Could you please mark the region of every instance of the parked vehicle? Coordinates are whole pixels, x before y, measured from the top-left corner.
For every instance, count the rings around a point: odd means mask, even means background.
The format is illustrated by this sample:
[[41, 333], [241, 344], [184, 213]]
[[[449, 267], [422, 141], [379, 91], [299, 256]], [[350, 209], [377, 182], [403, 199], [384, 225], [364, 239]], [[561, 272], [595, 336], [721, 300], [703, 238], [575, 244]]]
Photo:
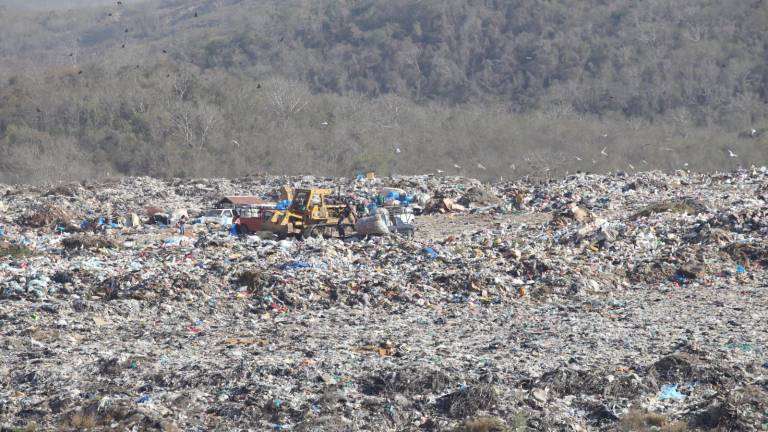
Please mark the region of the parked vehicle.
[[272, 217], [275, 210], [274, 204], [267, 204], [263, 205], [244, 207], [240, 209], [240, 222], [239, 229], [241, 234], [247, 235], [253, 233], [264, 231], [269, 231], [265, 225]]
[[205, 213], [194, 220], [195, 223], [211, 224], [230, 225], [233, 223], [234, 214], [232, 209], [209, 209]]

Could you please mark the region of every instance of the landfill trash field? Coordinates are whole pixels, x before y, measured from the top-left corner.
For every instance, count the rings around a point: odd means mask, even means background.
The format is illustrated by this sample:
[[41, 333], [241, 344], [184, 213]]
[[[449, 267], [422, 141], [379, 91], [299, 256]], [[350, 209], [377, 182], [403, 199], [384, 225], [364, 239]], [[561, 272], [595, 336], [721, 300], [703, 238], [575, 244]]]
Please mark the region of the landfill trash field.
[[[768, 169], [756, 168], [717, 174], [651, 172], [603, 175], [579, 174], [558, 179], [530, 178], [487, 184], [466, 178], [430, 176], [345, 179], [255, 176], [238, 179], [199, 180], [132, 178], [50, 185], [0, 185], [0, 426], [1, 430], [326, 431], [603, 431], [766, 430], [768, 426], [768, 205]], [[182, 237], [174, 225], [147, 224], [149, 209], [187, 210], [192, 218], [228, 195], [255, 195], [274, 202], [283, 184], [299, 187], [327, 187], [366, 201], [386, 186], [442, 202], [442, 207], [415, 217], [416, 235], [342, 239], [278, 239], [231, 235], [227, 226], [189, 223]], [[138, 214], [141, 224], [106, 222], [96, 231], [88, 223], [101, 215]]]

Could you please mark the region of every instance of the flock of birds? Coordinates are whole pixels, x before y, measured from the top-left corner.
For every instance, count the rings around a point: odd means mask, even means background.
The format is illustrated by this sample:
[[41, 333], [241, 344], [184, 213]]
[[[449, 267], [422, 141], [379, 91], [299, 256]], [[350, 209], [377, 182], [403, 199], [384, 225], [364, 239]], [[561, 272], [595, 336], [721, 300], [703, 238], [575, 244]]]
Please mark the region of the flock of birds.
[[[730, 149], [726, 148], [727, 153], [730, 158], [738, 158], [738, 155]], [[486, 166], [477, 161], [476, 168], [483, 171], [489, 170]], [[599, 154], [604, 157], [608, 157], [607, 147], [603, 147], [600, 151]], [[461, 172], [464, 169], [461, 165], [454, 163], [453, 167], [457, 172]], [[632, 163], [627, 163], [627, 166], [635, 172], [636, 168]], [[517, 166], [513, 163], [508, 166], [512, 171], [516, 170]], [[436, 169], [436, 174], [444, 174], [446, 170]], [[402, 151], [400, 147], [395, 147], [395, 153], [400, 154]], [[575, 160], [580, 162], [584, 160], [578, 156], [574, 156]], [[649, 165], [649, 163], [645, 160], [641, 160], [642, 165]], [[684, 163], [683, 165], [684, 169], [689, 167], [689, 163]], [[593, 158], [591, 163], [598, 164], [597, 160]], [[531, 163], [530, 158], [525, 158], [524, 161]], [[544, 171], [550, 171], [550, 168], [545, 168]]]
[[[130, 28], [125, 27], [123, 31], [124, 36], [120, 44], [122, 49], [126, 48], [127, 42], [127, 37], [126, 35], [130, 33]], [[107, 14], [108, 17], [115, 17], [120, 14], [114, 11]], [[122, 7], [124, 5], [123, 1], [119, 0], [115, 2], [118, 8]], [[198, 11], [195, 9], [193, 15], [195, 19], [199, 17]], [[78, 71], [78, 75], [82, 75], [84, 70], [80, 69]], [[168, 54], [168, 50], [164, 49], [162, 51], [163, 54]], [[75, 53], [69, 53], [69, 57], [73, 57]], [[136, 68], [140, 68], [140, 65], [136, 65]], [[260, 83], [257, 88], [261, 88]]]

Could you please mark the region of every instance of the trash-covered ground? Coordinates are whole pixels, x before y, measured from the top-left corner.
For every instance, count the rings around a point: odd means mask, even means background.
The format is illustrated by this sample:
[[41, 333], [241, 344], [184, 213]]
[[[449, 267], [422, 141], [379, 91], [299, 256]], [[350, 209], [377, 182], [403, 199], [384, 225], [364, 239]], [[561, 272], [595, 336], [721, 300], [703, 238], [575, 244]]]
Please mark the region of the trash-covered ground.
[[[161, 180], [142, 178], [48, 186], [0, 186], [0, 426], [5, 430], [51, 430], [524, 431], [767, 430], [768, 426], [768, 171], [764, 168], [722, 174], [660, 173], [571, 176], [557, 180], [531, 178], [488, 185], [464, 178], [424, 176], [371, 180], [259, 177], [230, 180]], [[380, 187], [390, 186], [455, 202], [458, 207], [417, 217], [414, 238], [394, 236], [342, 241], [337, 239], [280, 240], [230, 236], [226, 227], [191, 225], [182, 238], [175, 228], [154, 225], [79, 232], [77, 223], [100, 214], [136, 212], [144, 218], [148, 208], [202, 210], [225, 195], [254, 194], [273, 200], [284, 184], [341, 188], [344, 193], [364, 197]]]

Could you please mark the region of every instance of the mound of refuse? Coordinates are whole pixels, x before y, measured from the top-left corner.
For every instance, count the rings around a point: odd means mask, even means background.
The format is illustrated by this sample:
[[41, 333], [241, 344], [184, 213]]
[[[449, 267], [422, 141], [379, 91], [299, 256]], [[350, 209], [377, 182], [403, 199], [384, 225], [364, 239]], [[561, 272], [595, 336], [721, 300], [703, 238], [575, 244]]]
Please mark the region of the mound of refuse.
[[[755, 168], [715, 174], [646, 172], [603, 175], [578, 173], [559, 179], [524, 178], [496, 183], [436, 175], [342, 178], [254, 176], [238, 179], [156, 179], [143, 177], [44, 185], [0, 186], [0, 284], [0, 427], [4, 430], [283, 430], [311, 431], [462, 430], [539, 431], [761, 430], [768, 426], [768, 307], [766, 267], [768, 263], [768, 169]], [[287, 235], [278, 216], [295, 210], [291, 190], [323, 189], [330, 209], [345, 208], [354, 215], [347, 235], [337, 235], [337, 225], [321, 226], [314, 235]]]

